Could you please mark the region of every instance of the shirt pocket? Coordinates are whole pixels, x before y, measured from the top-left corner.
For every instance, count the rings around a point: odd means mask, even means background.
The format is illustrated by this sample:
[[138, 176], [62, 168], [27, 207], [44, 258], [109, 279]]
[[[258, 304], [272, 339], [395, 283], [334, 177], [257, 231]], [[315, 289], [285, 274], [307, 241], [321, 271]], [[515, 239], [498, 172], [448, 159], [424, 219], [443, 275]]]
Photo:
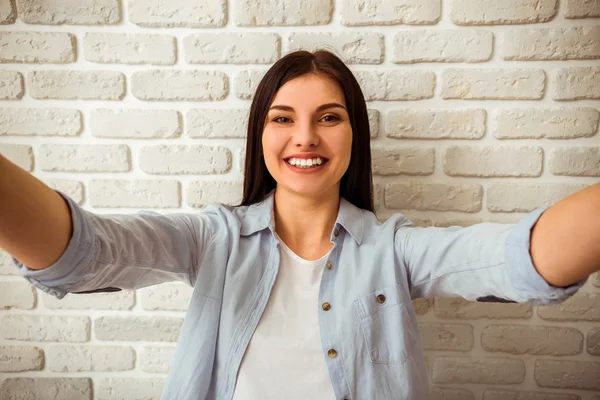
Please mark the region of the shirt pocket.
[[394, 284], [377, 290], [354, 301], [354, 309], [360, 321], [360, 326], [370, 358], [372, 363], [395, 364], [403, 364], [408, 357], [410, 349], [416, 342], [416, 335], [413, 329], [402, 295], [400, 285]]

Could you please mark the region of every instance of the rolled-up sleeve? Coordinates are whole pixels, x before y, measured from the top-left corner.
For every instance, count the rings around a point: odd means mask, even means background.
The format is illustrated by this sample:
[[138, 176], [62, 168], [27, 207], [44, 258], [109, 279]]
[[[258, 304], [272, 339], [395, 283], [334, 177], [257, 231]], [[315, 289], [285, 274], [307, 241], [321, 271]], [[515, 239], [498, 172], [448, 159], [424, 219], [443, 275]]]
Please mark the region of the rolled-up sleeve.
[[574, 293], [584, 284], [586, 279], [564, 288], [555, 287], [547, 283], [534, 266], [530, 253], [530, 242], [532, 228], [547, 207], [537, 209], [529, 213], [516, 224], [482, 223], [466, 227], [453, 226], [449, 228], [400, 226], [396, 233], [395, 243], [411, 284], [411, 294], [413, 298], [424, 297], [462, 297], [472, 301], [489, 301], [529, 303], [535, 305], [546, 305], [555, 304], [563, 301]]
[[85, 210], [64, 193], [55, 190], [67, 203], [71, 212], [72, 226], [72, 236], [65, 250], [59, 259], [48, 267], [40, 270], [33, 270], [12, 257], [22, 276], [31, 283], [43, 291], [60, 299], [68, 293], [82, 293], [114, 291], [122, 289], [134, 289], [170, 281], [183, 281], [193, 286], [197, 272], [199, 255], [213, 238], [217, 223], [215, 217], [205, 213], [191, 214], [187, 213], [171, 214], [161, 214], [150, 211], [140, 211], [135, 214], [120, 214], [100, 215]]
[[549, 304], [560, 302], [572, 295], [585, 284], [587, 278], [567, 287], [556, 287], [549, 284], [538, 272], [533, 263], [530, 252], [531, 234], [533, 227], [543, 213], [549, 207], [543, 207], [535, 210], [526, 215], [511, 231], [506, 240], [506, 251], [507, 269], [510, 280], [516, 289], [522, 292], [524, 297], [527, 297], [536, 303]]

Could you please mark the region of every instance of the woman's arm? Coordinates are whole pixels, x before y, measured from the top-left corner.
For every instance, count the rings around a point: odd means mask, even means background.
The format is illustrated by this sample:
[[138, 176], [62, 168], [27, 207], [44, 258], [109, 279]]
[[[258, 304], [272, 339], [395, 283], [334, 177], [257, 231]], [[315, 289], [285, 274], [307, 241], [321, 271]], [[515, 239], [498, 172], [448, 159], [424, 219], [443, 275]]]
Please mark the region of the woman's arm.
[[176, 280], [185, 282], [193, 286], [200, 271], [200, 260], [214, 242], [217, 232], [222, 232], [225, 226], [224, 220], [215, 210], [196, 213], [176, 213], [163, 215], [152, 211], [139, 211], [135, 214], [109, 214], [101, 215], [85, 210], [66, 195], [58, 191], [54, 191], [24, 171], [2, 159], [0, 166], [0, 246], [10, 254], [23, 277], [42, 290], [61, 299], [68, 293], [86, 293], [138, 288]]
[[62, 197], [35, 177], [0, 155], [0, 247], [32, 269], [39, 270], [50, 266], [62, 255], [68, 244], [72, 234], [72, 222], [69, 207]]
[[[396, 228], [395, 245], [410, 282], [412, 297], [461, 297], [474, 301], [510, 301], [543, 305], [555, 304], [563, 301], [577, 291], [585, 282], [589, 274], [598, 269], [597, 260], [596, 238], [589, 236], [598, 236], [598, 217], [585, 219], [585, 214], [578, 218], [579, 224], [594, 224], [587, 231], [596, 230], [585, 239], [586, 246], [580, 243], [578, 249], [565, 249], [566, 244], [560, 243], [560, 235], [554, 232], [555, 227], [566, 230], [571, 221], [570, 216], [549, 218], [539, 230], [553, 237], [550, 243], [544, 243], [543, 233], [535, 239], [543, 245], [536, 248], [536, 255], [554, 246], [553, 252], [565, 252], [565, 258], [555, 264], [537, 260], [540, 266], [534, 266], [531, 248], [532, 231], [550, 207], [543, 207], [530, 212], [516, 224], [480, 223], [465, 228], [456, 226], [446, 228], [434, 227], [414, 227], [408, 220]], [[559, 282], [541, 274], [548, 275], [548, 271], [557, 271], [557, 276], [571, 278]], [[584, 233], [574, 224], [570, 232]], [[588, 200], [590, 205], [583, 207], [590, 211], [592, 201]], [[578, 206], [570, 201], [570, 208]], [[573, 242], [579, 239], [570, 237]]]
[[558, 202], [546, 210], [541, 216], [532, 230], [530, 251], [535, 268], [544, 279], [553, 286], [562, 287], [570, 285], [585, 278], [594, 272], [600, 270], [600, 182], [571, 195]]

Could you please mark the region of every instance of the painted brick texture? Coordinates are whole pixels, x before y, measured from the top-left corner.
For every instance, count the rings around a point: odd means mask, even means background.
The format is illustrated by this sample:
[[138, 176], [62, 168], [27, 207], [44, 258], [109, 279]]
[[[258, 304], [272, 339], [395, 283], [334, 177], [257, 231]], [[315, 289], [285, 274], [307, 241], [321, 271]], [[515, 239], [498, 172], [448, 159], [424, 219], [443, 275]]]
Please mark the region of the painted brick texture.
[[[0, 0], [0, 153], [53, 188], [63, 191], [88, 210], [100, 213], [132, 213], [142, 208], [161, 212], [198, 212], [213, 202], [237, 204], [242, 198], [244, 151], [249, 107], [257, 86], [268, 67], [288, 51], [329, 49], [346, 62], [363, 90], [369, 114], [376, 214], [380, 220], [402, 212], [418, 226], [469, 226], [481, 222], [515, 223], [535, 208], [548, 206], [597, 181], [600, 176], [600, 1], [590, 0], [293, 0], [77, 0]], [[0, 249], [0, 399], [98, 400], [159, 399], [193, 289], [183, 284], [167, 283], [138, 290], [54, 298], [21, 279], [8, 254]], [[433, 400], [600, 400], [600, 274], [595, 274], [577, 294], [558, 306], [536, 307], [526, 304], [476, 303], [457, 298], [415, 299], [413, 304], [426, 357]]]

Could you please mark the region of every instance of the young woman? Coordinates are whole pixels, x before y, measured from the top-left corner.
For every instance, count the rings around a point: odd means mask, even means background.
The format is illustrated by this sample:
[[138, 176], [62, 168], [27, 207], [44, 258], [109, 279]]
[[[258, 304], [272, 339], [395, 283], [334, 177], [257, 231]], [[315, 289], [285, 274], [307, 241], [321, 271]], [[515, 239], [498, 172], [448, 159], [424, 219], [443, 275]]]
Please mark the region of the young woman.
[[472, 301], [512, 301], [541, 305], [558, 303], [574, 293], [600, 265], [600, 185], [594, 185], [550, 207], [531, 212], [516, 225], [486, 223], [464, 228], [417, 228], [400, 213], [380, 224], [373, 213], [369, 126], [364, 98], [352, 73], [335, 55], [322, 51], [312, 53], [300, 51], [286, 55], [271, 67], [256, 90], [249, 117], [243, 202], [240, 206], [211, 205], [202, 212], [165, 215], [145, 211], [134, 215], [97, 215], [83, 209], [65, 194], [54, 191], [4, 159], [0, 165], [0, 228], [0, 246], [12, 254], [23, 276], [40, 289], [61, 299], [68, 293], [85, 293], [139, 288], [177, 279], [195, 287], [162, 398], [172, 400], [230, 399], [429, 399], [427, 376], [412, 299], [422, 297], [461, 296]]

